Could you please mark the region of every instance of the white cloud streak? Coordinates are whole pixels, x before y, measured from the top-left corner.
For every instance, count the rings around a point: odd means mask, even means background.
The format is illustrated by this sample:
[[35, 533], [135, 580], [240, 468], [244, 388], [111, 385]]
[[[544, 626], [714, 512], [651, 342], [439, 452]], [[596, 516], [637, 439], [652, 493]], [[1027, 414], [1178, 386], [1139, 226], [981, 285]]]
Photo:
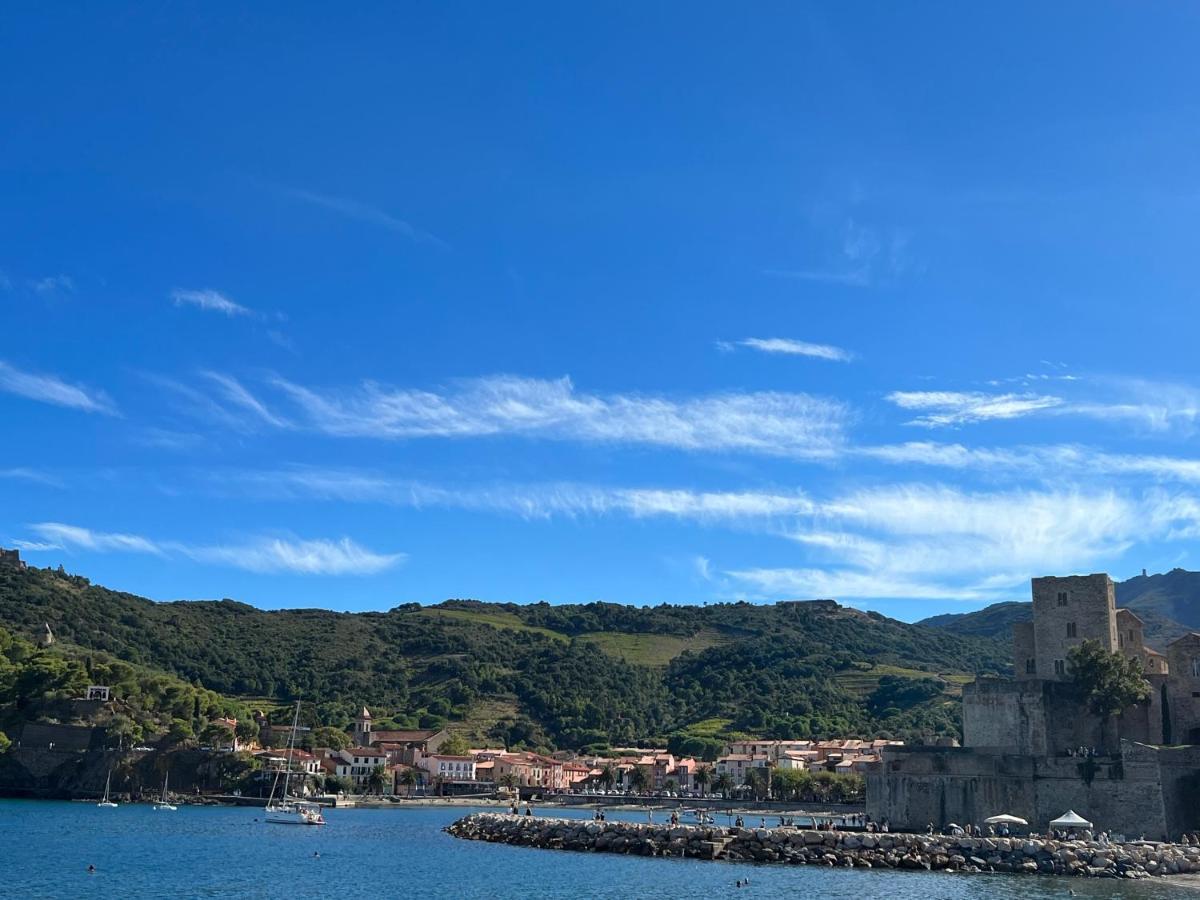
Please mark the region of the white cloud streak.
[[205, 311], [217, 312], [231, 317], [256, 315], [253, 310], [234, 301], [225, 295], [215, 290], [209, 289], [176, 289], [171, 292], [171, 297], [176, 307], [192, 306]]
[[5, 479], [27, 481], [48, 486], [61, 488], [66, 485], [58, 478], [42, 471], [26, 467], [14, 467], [0, 470], [0, 478]]
[[384, 228], [395, 232], [415, 242], [433, 245], [444, 249], [448, 248], [446, 242], [400, 218], [367, 204], [351, 199], [329, 195], [301, 189], [289, 188], [281, 188], [284, 194], [300, 201], [332, 211], [348, 218]]
[[95, 413], [114, 415], [118, 412], [112, 401], [104, 392], [68, 383], [53, 375], [39, 374], [22, 371], [0, 360], [0, 391], [6, 392], [43, 403]]
[[565, 484], [445, 488], [355, 471], [294, 469], [278, 471], [224, 472], [212, 475], [212, 484], [242, 496], [383, 503], [403, 507], [449, 507], [543, 519], [556, 517], [625, 516], [634, 519], [667, 518], [699, 524], [749, 529], [792, 541], [804, 559], [801, 566], [728, 568], [723, 574], [767, 597], [907, 598], [980, 600], [1013, 597], [1033, 574], [1101, 569], [1138, 544], [1160, 541], [1189, 541], [1200, 535], [1200, 500], [1190, 494], [1152, 489], [1139, 493], [1067, 487], [979, 492], [919, 483], [859, 490], [818, 498], [799, 491], [699, 491], [671, 488], [606, 487]]
[[77, 549], [94, 552], [118, 552], [148, 554], [166, 558], [183, 556], [203, 563], [231, 567], [258, 573], [285, 573], [305, 575], [373, 575], [405, 562], [406, 555], [401, 553], [376, 553], [345, 537], [336, 540], [257, 537], [238, 544], [198, 545], [175, 541], [156, 541], [138, 535], [98, 531], [62, 523], [46, 522], [30, 526], [31, 531], [41, 538], [40, 542], [24, 541], [17, 544], [30, 551], [69, 550]]
[[837, 362], [850, 362], [855, 358], [853, 353], [836, 346], [812, 343], [797, 340], [781, 338], [747, 338], [736, 342], [737, 346], [745, 347], [769, 354], [797, 355]]
[[189, 399], [189, 406], [212, 420], [249, 429], [264, 423], [350, 438], [403, 439], [508, 436], [593, 443], [654, 445], [690, 451], [747, 452], [802, 459], [829, 458], [841, 448], [850, 411], [843, 403], [798, 393], [729, 393], [679, 399], [639, 394], [597, 395], [577, 391], [569, 378], [548, 380], [502, 375], [461, 381], [437, 390], [390, 388], [371, 382], [349, 390], [315, 389], [278, 377], [270, 382], [288, 405], [287, 415], [228, 376], [207, 373], [222, 390], [220, 399], [161, 378], [160, 382]]
[[989, 394], [977, 392], [922, 391], [895, 391], [885, 398], [902, 409], [926, 413], [906, 423], [933, 428], [968, 424], [997, 419], [1012, 419], [1060, 405], [1064, 402], [1060, 397], [1030, 394]]

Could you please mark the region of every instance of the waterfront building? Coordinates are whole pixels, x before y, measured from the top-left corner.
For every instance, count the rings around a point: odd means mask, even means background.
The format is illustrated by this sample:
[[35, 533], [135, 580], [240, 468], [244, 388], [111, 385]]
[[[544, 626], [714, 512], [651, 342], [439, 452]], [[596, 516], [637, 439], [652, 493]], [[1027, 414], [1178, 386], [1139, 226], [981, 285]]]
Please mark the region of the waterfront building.
[[[1158, 838], [1200, 828], [1200, 807], [1191, 799], [1200, 780], [1200, 634], [1187, 634], [1167, 646], [1165, 656], [1146, 646], [1140, 617], [1116, 608], [1114, 582], [1103, 574], [1032, 579], [1033, 620], [1013, 626], [1013, 678], [980, 677], [963, 688], [963, 747], [882, 748], [881, 761], [868, 767], [868, 813], [900, 827], [919, 828], [929, 823], [974, 823], [999, 812], [1014, 813], [1040, 828], [1066, 808], [1084, 811], [1102, 828]], [[1094, 640], [1107, 650], [1139, 660], [1149, 689], [1147, 699], [1114, 717], [1094, 716], [1076, 693], [1070, 668], [1070, 652], [1086, 640]]]
[[446, 781], [476, 781], [476, 759], [470, 755], [447, 755], [435, 754], [422, 757], [418, 766], [431, 775], [438, 777]]

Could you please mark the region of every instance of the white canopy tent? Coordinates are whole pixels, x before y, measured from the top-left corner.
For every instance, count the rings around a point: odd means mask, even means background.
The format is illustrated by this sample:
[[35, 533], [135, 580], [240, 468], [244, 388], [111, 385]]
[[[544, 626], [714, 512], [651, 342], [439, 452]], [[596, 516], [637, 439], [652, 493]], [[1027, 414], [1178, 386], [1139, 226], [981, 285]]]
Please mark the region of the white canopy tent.
[[1071, 809], [1057, 819], [1053, 820], [1049, 824], [1051, 828], [1092, 828], [1092, 823], [1084, 819]]
[[985, 824], [996, 825], [1000, 824], [1025, 826], [1029, 824], [1025, 819], [1008, 814], [995, 815], [984, 820]]

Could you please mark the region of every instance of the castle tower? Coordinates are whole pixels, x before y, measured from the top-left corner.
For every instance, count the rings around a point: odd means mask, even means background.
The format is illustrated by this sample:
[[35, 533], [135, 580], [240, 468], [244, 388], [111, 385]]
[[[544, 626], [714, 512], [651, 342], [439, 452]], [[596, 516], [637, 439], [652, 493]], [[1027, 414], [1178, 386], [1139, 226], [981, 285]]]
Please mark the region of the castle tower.
[[[1033, 615], [1033, 664], [1018, 668], [1019, 676], [1058, 681], [1069, 679], [1068, 652], [1086, 640], [1095, 640], [1108, 652], [1118, 651], [1118, 631], [1114, 584], [1106, 573], [1083, 576], [1033, 578], [1032, 583]], [[1028, 652], [1028, 633], [1025, 628], [1015, 634], [1018, 655]]]
[[360, 746], [365, 747], [371, 744], [372, 716], [369, 710], [364, 706], [356, 719], [353, 731], [353, 738], [356, 746]]

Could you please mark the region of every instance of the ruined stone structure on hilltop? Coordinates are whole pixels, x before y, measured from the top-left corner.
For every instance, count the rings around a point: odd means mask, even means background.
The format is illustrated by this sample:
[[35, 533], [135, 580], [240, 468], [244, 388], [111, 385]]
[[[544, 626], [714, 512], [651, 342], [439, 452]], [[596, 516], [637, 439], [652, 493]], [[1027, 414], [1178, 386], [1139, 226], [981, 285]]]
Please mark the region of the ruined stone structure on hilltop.
[[[1158, 837], [1200, 827], [1200, 634], [1190, 633], [1170, 644], [1165, 655], [1145, 645], [1141, 620], [1132, 611], [1116, 609], [1114, 584], [1106, 574], [1032, 579], [1033, 621], [1013, 626], [1013, 678], [980, 678], [963, 689], [963, 749], [899, 748], [884, 750], [883, 760], [868, 776], [868, 808], [873, 816], [918, 829], [930, 822], [978, 822], [1001, 811], [1016, 814], [1042, 825], [1068, 808], [1090, 812], [1104, 826]], [[1075, 692], [1069, 665], [1070, 651], [1087, 640], [1097, 641], [1104, 649], [1139, 659], [1152, 690], [1147, 700], [1106, 721], [1091, 714]], [[1088, 750], [1086, 757], [1075, 754], [1080, 747]]]
[[15, 549], [8, 549], [0, 548], [0, 567], [6, 567], [24, 569], [27, 565], [21, 560], [19, 550]]

